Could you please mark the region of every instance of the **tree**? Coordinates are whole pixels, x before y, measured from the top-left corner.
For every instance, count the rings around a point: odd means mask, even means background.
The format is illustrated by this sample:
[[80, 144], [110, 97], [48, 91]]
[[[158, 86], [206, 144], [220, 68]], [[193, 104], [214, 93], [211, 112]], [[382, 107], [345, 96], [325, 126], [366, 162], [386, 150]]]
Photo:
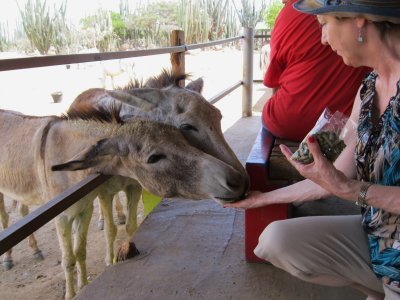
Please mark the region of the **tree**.
[[270, 6], [263, 11], [262, 16], [262, 17], [264, 21], [267, 25], [269, 29], [272, 29], [275, 23], [276, 18], [279, 13], [283, 7], [285, 5], [280, 1], [275, 0]]

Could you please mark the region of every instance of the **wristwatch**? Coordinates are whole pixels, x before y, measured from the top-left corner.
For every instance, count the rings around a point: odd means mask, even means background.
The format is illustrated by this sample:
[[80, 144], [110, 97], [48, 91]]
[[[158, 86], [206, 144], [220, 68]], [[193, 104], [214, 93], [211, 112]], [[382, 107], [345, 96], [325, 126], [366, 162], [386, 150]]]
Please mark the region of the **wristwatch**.
[[363, 182], [365, 181], [361, 182], [361, 186], [358, 197], [357, 201], [354, 203], [357, 205], [365, 208], [369, 205], [366, 202], [365, 197], [366, 199], [367, 192], [370, 186], [374, 184], [370, 182]]

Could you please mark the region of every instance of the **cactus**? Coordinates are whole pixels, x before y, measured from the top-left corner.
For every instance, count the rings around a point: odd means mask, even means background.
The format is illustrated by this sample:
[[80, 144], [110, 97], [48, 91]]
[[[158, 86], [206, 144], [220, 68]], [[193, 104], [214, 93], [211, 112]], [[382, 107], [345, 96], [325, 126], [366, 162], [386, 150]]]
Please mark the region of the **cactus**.
[[179, 27], [185, 32], [186, 44], [197, 43], [229, 37], [235, 36], [238, 32], [237, 20], [234, 15], [229, 0], [193, 0], [187, 1], [181, 0], [179, 7]]
[[31, 0], [27, 0], [23, 9], [18, 5], [18, 7], [22, 21], [23, 28], [26, 35], [31, 43], [42, 55], [47, 54], [52, 45], [59, 48], [65, 45], [66, 41], [63, 36], [66, 31], [65, 18], [66, 2], [63, 3], [58, 10], [55, 8], [52, 14], [47, 6], [46, 0], [37, 0], [33, 3]]
[[255, 7], [258, 5], [256, 5], [254, 0], [253, 1], [241, 0], [241, 4], [242, 8], [241, 9], [237, 9], [236, 5], [234, 0], [232, 0], [233, 5], [235, 9], [240, 22], [243, 27], [245, 27], [254, 28], [257, 23], [261, 18], [261, 13], [265, 8], [265, 2], [261, 0], [261, 6], [259, 7]]
[[54, 35], [53, 19], [50, 15], [49, 11], [46, 6], [46, 1], [42, 2], [38, 0], [33, 4], [31, 0], [27, 0], [23, 11], [19, 6], [19, 10], [22, 20], [22, 24], [25, 32], [28, 38], [34, 47], [36, 47], [40, 54], [47, 54], [50, 48]]

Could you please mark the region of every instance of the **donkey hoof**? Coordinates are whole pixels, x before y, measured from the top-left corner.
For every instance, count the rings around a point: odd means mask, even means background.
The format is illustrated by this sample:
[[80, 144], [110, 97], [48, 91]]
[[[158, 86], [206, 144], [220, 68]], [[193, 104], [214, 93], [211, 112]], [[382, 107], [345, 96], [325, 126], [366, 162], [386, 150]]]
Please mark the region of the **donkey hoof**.
[[134, 242], [129, 242], [127, 241], [123, 243], [122, 244], [118, 250], [117, 254], [117, 258], [116, 260], [117, 262], [121, 262], [134, 257], [140, 254], [140, 253], [136, 246]]
[[38, 249], [33, 255], [36, 260], [44, 260], [44, 257], [41, 250]]
[[122, 216], [118, 216], [118, 219], [119, 225], [122, 225], [126, 223], [126, 216], [124, 215], [120, 215]]
[[12, 260], [4, 260], [6, 261], [2, 261], [4, 262], [2, 263], [4, 271], [7, 271], [11, 269], [14, 265]]
[[102, 219], [100, 220], [98, 220], [97, 227], [99, 230], [104, 230], [104, 220]]

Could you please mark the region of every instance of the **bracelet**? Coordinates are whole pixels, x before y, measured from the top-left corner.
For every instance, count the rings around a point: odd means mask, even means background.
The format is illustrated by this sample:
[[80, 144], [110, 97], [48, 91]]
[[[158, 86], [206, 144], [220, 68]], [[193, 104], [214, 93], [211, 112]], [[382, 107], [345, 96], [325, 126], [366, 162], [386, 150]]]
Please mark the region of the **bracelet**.
[[368, 205], [365, 198], [366, 198], [367, 192], [371, 185], [373, 185], [373, 183], [369, 182], [361, 182], [361, 186], [358, 197], [357, 201], [354, 203], [357, 205], [366, 208]]

